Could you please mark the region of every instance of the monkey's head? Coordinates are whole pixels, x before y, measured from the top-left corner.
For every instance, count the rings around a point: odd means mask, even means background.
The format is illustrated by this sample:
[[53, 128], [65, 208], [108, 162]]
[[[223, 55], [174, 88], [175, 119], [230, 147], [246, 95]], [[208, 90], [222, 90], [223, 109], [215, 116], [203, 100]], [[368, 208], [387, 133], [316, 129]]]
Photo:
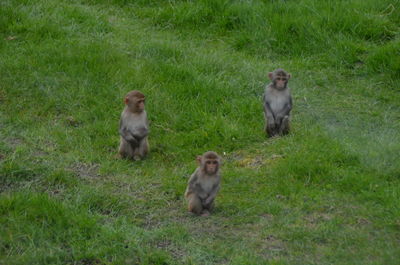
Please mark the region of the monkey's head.
[[273, 72], [269, 72], [268, 75], [269, 79], [273, 82], [274, 87], [280, 90], [282, 90], [286, 88], [288, 82], [291, 77], [291, 75], [284, 70], [282, 69], [278, 69]]
[[135, 90], [134, 91], [130, 91], [125, 97], [124, 99], [124, 103], [128, 106], [129, 110], [134, 113], [142, 113], [145, 108], [145, 98], [144, 94], [139, 91]]
[[198, 162], [202, 171], [206, 174], [209, 175], [213, 175], [217, 173], [219, 169], [220, 161], [221, 160], [217, 153], [216, 153], [212, 151], [208, 151], [201, 156], [198, 156], [197, 159]]

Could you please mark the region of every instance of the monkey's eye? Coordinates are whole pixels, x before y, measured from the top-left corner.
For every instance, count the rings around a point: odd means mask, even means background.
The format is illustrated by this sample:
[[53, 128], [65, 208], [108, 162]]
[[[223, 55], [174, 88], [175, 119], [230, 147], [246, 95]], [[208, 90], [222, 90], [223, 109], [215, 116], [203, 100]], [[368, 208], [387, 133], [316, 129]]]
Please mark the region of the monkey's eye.
[[278, 78], [275, 80], [280, 81], [281, 81], [281, 78]]
[[212, 164], [216, 165], [217, 163], [217, 161], [213, 161]]

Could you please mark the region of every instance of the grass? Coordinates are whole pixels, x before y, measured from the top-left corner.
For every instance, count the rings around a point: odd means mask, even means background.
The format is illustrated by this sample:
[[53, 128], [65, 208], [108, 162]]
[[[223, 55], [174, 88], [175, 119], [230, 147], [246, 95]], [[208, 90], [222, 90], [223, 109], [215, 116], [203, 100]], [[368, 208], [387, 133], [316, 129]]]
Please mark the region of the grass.
[[[17, 1], [5, 0], [0, 6], [0, 263], [5, 264], [397, 264], [400, 257], [400, 166], [398, 162], [400, 150], [400, 45], [399, 40], [400, 4], [398, 0], [302, 1], [83, 1]], [[134, 163], [116, 158], [119, 137], [117, 128], [124, 94], [137, 88], [147, 95], [147, 109], [151, 123], [151, 153], [148, 159]], [[195, 156], [212, 149], [223, 156], [223, 184], [217, 199], [215, 212], [210, 218], [194, 218], [187, 214], [183, 195], [188, 178], [196, 167]], [[267, 140], [263, 132], [263, 118], [261, 98], [268, 71], [281, 67], [291, 71], [294, 106], [291, 135]]]

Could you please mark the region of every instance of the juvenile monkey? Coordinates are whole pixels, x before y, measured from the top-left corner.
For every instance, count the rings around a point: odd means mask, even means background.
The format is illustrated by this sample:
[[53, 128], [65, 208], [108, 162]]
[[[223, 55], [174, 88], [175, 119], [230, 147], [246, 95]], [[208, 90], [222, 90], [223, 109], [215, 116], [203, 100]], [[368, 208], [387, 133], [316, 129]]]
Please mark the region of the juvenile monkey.
[[147, 118], [147, 114], [145, 110], [145, 96], [140, 92], [136, 90], [128, 92], [124, 99], [125, 107], [121, 115], [119, 128], [120, 138], [119, 155], [124, 158], [130, 158], [135, 160], [145, 157], [149, 151], [147, 136], [149, 132], [149, 123]]
[[264, 110], [265, 117], [266, 121], [265, 130], [267, 134], [271, 137], [277, 135], [284, 135], [289, 133], [290, 114], [292, 107], [292, 102], [291, 91], [287, 84], [291, 76], [289, 73], [282, 69], [278, 69], [273, 72], [268, 73], [269, 78], [272, 82], [266, 86], [263, 98]]
[[189, 180], [185, 195], [188, 202], [188, 210], [193, 213], [197, 215], [208, 216], [212, 210], [214, 206], [214, 200], [220, 188], [220, 179], [221, 177], [219, 171], [220, 162], [221, 160], [217, 153], [212, 151], [208, 151], [201, 156], [198, 156], [197, 159], [199, 166], [191, 176]]

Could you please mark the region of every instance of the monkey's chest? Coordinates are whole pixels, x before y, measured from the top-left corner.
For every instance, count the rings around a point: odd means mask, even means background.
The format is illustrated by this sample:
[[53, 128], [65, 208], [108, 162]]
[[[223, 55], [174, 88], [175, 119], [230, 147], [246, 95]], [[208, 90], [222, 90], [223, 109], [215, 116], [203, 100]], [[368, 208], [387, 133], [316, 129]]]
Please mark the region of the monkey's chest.
[[131, 133], [137, 137], [142, 138], [148, 135], [149, 129], [147, 125], [145, 120], [143, 119], [131, 118], [130, 121], [128, 128]]
[[204, 182], [200, 184], [202, 189], [203, 189], [203, 191], [207, 192], [211, 191], [215, 183], [212, 181], [204, 181]]
[[272, 94], [268, 99], [268, 100], [270, 104], [271, 109], [275, 112], [277, 112], [283, 109], [288, 102], [288, 97], [287, 97], [283, 95], [277, 94], [279, 95]]
[[215, 186], [215, 181], [211, 180], [205, 180], [205, 181], [198, 183], [199, 188], [200, 187], [199, 191], [199, 196], [203, 199], [207, 198]]
[[146, 136], [147, 136], [148, 132], [148, 128], [145, 126], [137, 126], [139, 127], [135, 127], [133, 130], [135, 135], [136, 135], [142, 138]]

